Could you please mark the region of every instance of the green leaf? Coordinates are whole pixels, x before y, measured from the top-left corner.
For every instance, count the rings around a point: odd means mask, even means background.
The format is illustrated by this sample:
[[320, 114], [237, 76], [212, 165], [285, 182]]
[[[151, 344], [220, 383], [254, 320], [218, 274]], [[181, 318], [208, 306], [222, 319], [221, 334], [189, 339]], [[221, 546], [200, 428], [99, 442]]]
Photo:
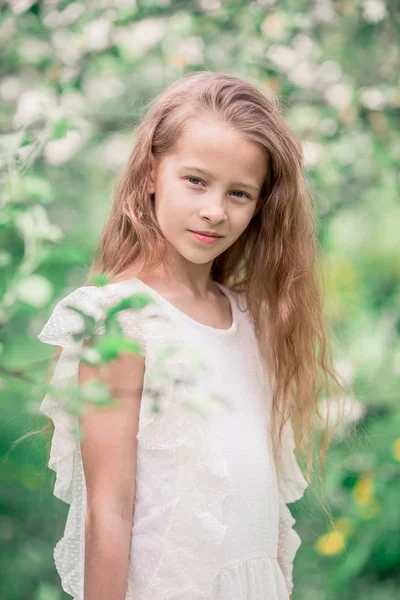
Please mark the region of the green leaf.
[[24, 147], [31, 144], [35, 142], [35, 139], [31, 133], [27, 132], [24, 136], [20, 143], [20, 147]]
[[101, 287], [108, 284], [112, 278], [110, 274], [105, 273], [103, 274], [96, 274], [91, 276], [89, 282], [91, 284]]
[[63, 118], [54, 123], [52, 134], [52, 138], [54, 139], [58, 139], [63, 138], [67, 134], [68, 128], [68, 120], [64, 118]]
[[124, 310], [131, 309], [138, 311], [142, 309], [150, 303], [155, 302], [148, 293], [137, 293], [123, 299], [113, 306], [108, 309], [105, 319], [105, 323], [106, 325], [120, 312]]
[[103, 337], [96, 341], [95, 347], [100, 354], [103, 360], [107, 363], [117, 358], [121, 353], [138, 354], [142, 354], [141, 345], [137, 342], [131, 339], [126, 338], [122, 336], [112, 336], [108, 337]]

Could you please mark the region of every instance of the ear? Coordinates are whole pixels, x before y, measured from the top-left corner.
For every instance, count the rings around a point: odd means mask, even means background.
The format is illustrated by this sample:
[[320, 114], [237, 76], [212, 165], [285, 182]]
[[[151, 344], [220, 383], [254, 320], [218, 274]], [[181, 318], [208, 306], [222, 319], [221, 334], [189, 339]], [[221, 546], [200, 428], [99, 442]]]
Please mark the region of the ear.
[[153, 155], [154, 154], [151, 154], [150, 161], [151, 161], [151, 165], [149, 174], [148, 178], [147, 191], [150, 195], [155, 193], [156, 171], [156, 161]]

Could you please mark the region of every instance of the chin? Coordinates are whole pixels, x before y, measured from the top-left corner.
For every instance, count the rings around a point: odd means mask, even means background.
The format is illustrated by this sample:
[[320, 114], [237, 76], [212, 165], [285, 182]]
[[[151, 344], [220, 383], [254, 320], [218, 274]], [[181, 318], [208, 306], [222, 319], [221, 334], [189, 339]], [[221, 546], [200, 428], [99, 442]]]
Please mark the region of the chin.
[[211, 252], [211, 248], [209, 248], [207, 253], [207, 248], [208, 247], [204, 246], [203, 252], [201, 248], [198, 250], [192, 248], [188, 249], [186, 245], [182, 243], [182, 247], [173, 244], [169, 240], [169, 243], [172, 247], [172, 251], [178, 255], [183, 259], [194, 264], [200, 265], [209, 263], [213, 261], [223, 250], [217, 253]]
[[208, 258], [195, 256], [183, 256], [184, 259], [194, 264], [200, 265], [207, 264], [213, 261], [216, 257], [213, 256]]
[[177, 249], [176, 251], [182, 258], [188, 262], [199, 265], [206, 264], [211, 262], [217, 257], [211, 254], [207, 255], [207, 252], [181, 252]]

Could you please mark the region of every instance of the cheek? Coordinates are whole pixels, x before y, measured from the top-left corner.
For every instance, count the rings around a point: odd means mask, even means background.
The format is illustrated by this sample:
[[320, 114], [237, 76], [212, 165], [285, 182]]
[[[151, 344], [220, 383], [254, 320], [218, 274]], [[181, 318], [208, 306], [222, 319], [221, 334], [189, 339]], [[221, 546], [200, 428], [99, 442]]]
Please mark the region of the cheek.
[[155, 206], [157, 219], [162, 230], [166, 233], [182, 229], [182, 223], [184, 226], [187, 222], [187, 218], [189, 205], [181, 189], [179, 189], [177, 185], [166, 188], [157, 190], [156, 197], [156, 202]]
[[231, 216], [231, 225], [232, 231], [235, 231], [235, 233], [241, 233], [245, 230], [252, 218], [256, 205], [252, 204], [245, 207], [241, 207], [236, 211], [232, 211]]

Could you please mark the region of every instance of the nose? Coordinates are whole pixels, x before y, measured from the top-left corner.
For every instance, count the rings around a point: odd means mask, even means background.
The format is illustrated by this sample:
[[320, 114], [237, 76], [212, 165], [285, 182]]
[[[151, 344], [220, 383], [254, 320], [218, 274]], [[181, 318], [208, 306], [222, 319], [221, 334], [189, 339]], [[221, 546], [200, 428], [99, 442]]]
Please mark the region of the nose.
[[227, 219], [226, 209], [225, 202], [225, 198], [220, 195], [214, 195], [208, 198], [208, 202], [201, 208], [199, 214], [201, 218], [206, 219], [213, 223], [218, 223]]

